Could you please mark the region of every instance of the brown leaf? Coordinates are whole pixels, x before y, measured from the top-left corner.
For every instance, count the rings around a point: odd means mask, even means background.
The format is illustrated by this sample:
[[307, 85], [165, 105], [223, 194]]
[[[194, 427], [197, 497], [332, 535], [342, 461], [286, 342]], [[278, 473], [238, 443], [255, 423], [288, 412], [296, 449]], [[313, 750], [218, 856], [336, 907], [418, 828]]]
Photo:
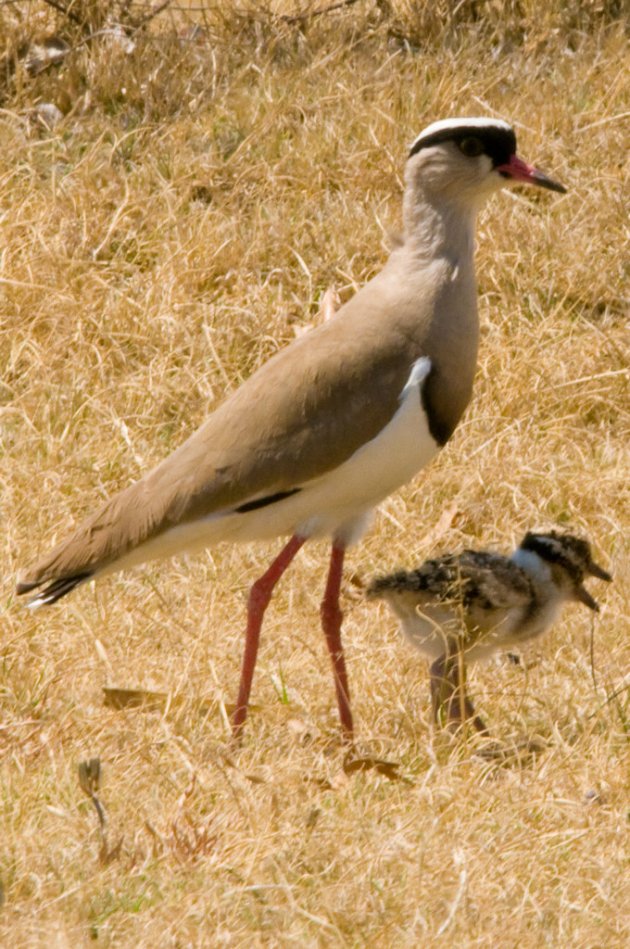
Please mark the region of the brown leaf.
[[363, 772], [374, 770], [391, 780], [402, 781], [413, 783], [409, 779], [399, 773], [400, 763], [378, 758], [370, 755], [356, 756], [351, 752], [344, 757], [343, 768], [345, 774], [350, 775], [359, 772]]
[[139, 688], [135, 689], [129, 689], [109, 687], [103, 687], [104, 699], [104, 706], [120, 710], [127, 708], [137, 708], [141, 707], [155, 709], [164, 709], [168, 703], [169, 693], [148, 690]]

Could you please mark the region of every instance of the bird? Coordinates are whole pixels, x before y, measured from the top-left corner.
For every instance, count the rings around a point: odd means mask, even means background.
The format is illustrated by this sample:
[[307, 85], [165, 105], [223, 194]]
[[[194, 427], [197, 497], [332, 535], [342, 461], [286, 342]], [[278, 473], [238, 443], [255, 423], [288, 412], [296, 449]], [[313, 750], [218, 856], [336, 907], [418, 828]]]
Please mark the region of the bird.
[[580, 602], [597, 613], [600, 607], [583, 585], [584, 578], [589, 575], [610, 582], [612, 576], [593, 561], [589, 542], [569, 532], [552, 531], [547, 533], [528, 532], [510, 557], [484, 550], [469, 550], [428, 560], [415, 570], [401, 571], [375, 578], [367, 588], [368, 599], [384, 599], [399, 619], [404, 638], [431, 660], [430, 679], [433, 718], [438, 724], [444, 717], [449, 728], [455, 731], [468, 721], [479, 733], [489, 733], [486, 724], [475, 712], [473, 704], [466, 694], [465, 672], [468, 661], [485, 660], [497, 650], [516, 646], [540, 636], [552, 626], [566, 602]]
[[197, 430], [157, 466], [88, 515], [72, 533], [18, 576], [17, 594], [29, 594], [32, 608], [52, 604], [84, 583], [152, 559], [203, 549], [221, 541], [242, 542], [287, 538], [284, 547], [250, 589], [239, 689], [231, 723], [234, 736], [240, 736], [246, 719], [263, 618], [275, 586], [305, 541], [330, 536], [331, 556], [320, 614], [332, 666], [342, 737], [351, 743], [354, 729], [346, 665], [341, 638], [342, 613], [339, 599], [346, 548], [361, 537], [376, 506], [428, 464], [451, 436], [471, 397], [479, 331], [473, 254], [475, 216], [489, 197], [503, 187], [522, 183], [564, 193], [566, 188], [517, 156], [515, 131], [508, 123], [494, 118], [447, 118], [429, 124], [411, 144], [405, 170], [402, 237], [381, 270], [328, 320], [280, 350], [226, 398]]

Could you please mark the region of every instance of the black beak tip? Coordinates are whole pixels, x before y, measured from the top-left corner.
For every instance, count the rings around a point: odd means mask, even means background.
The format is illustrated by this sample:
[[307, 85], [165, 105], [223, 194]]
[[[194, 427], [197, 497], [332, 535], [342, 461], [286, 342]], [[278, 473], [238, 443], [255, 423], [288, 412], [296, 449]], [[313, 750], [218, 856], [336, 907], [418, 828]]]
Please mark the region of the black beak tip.
[[539, 176], [534, 176], [534, 182], [542, 187], [560, 194], [567, 194], [567, 188], [560, 183], [542, 174]]
[[589, 573], [593, 576], [606, 582], [612, 582], [613, 578], [611, 574], [607, 571], [600, 567], [595, 563], [591, 563], [589, 569]]

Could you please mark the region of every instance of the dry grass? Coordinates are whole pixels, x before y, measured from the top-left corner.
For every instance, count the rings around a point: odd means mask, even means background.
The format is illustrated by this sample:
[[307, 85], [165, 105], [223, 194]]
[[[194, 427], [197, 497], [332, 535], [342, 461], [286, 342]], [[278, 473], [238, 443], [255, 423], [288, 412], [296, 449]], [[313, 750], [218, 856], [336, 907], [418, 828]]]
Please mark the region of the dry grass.
[[[426, 22], [402, 3], [360, 4], [298, 25], [208, 5], [205, 30], [192, 42], [174, 38], [174, 21], [165, 15], [129, 54], [104, 41], [79, 48], [59, 67], [30, 78], [19, 64], [3, 76], [4, 111], [0, 115], [0, 284], [2, 585], [0, 944], [8, 946], [375, 946], [621, 947], [628, 945], [628, 699], [622, 687], [628, 661], [628, 346], [623, 299], [628, 119], [627, 47], [613, 4], [550, 4], [541, 23], [536, 3], [509, 4], [503, 21], [492, 4], [465, 5], [466, 22]], [[233, 700], [240, 662], [245, 590], [272, 554], [268, 547], [228, 548], [109, 579], [33, 616], [14, 602], [14, 574], [107, 494], [126, 484], [180, 443], [222, 397], [317, 313], [322, 294], [333, 285], [344, 299], [383, 264], [388, 230], [397, 228], [405, 146], [429, 119], [466, 112], [498, 114], [517, 122], [521, 152], [571, 187], [566, 198], [521, 193], [497, 197], [480, 222], [478, 267], [483, 336], [474, 402], [450, 445], [418, 481], [390, 499], [348, 566], [360, 577], [466, 544], [508, 549], [526, 528], [565, 525], [589, 536], [616, 579], [609, 589], [590, 584], [605, 606], [594, 625], [594, 681], [589, 649], [590, 621], [585, 609], [573, 608], [519, 668], [499, 660], [473, 673], [471, 689], [496, 734], [507, 742], [538, 736], [548, 745], [540, 756], [506, 764], [473, 756], [474, 743], [452, 745], [429, 727], [426, 669], [398, 639], [393, 621], [347, 584], [345, 634], [361, 749], [401, 763], [402, 782], [371, 771], [346, 775], [337, 735], [333, 690], [316, 614], [327, 554], [324, 546], [307, 547], [285, 579], [268, 614], [245, 746], [230, 759], [219, 700]], [[166, 709], [117, 711], [103, 706], [101, 687], [108, 684], [169, 692]], [[33, 3], [19, 23], [0, 7], [9, 40], [55, 20]], [[67, 116], [51, 133], [29, 111], [39, 102], [55, 102]], [[78, 762], [99, 756], [104, 768], [102, 788], [77, 779]], [[105, 840], [88, 794], [96, 794], [108, 813]]]

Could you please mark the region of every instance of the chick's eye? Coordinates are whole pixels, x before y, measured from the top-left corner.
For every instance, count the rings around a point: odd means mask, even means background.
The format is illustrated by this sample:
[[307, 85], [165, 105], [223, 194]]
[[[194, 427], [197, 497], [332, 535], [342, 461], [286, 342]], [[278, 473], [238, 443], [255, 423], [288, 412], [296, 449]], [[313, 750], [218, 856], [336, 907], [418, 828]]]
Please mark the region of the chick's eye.
[[484, 152], [484, 148], [483, 144], [479, 138], [474, 136], [467, 136], [459, 141], [459, 150], [467, 157], [476, 157], [480, 155]]

